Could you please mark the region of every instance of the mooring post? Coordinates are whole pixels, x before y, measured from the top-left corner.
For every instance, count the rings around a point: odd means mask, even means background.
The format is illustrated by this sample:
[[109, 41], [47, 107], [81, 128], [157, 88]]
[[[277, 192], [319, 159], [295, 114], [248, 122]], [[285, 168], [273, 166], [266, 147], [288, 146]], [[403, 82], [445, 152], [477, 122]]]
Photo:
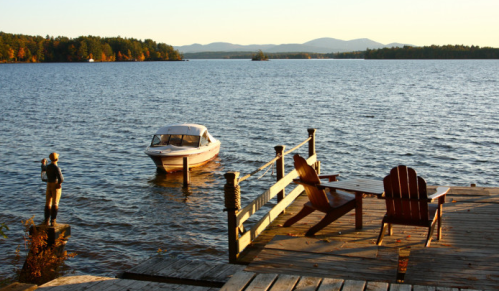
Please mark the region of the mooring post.
[[36, 225], [32, 225], [29, 230], [30, 235], [32, 235], [37, 232], [46, 232], [47, 234], [47, 246], [52, 246], [62, 233], [63, 239], [66, 243], [67, 241], [71, 235], [71, 228], [69, 224], [65, 224], [57, 223], [56, 226]]
[[[34, 256], [39, 255], [40, 252], [45, 252], [51, 248], [56, 247], [53, 251], [53, 254], [59, 257], [64, 256], [64, 248], [71, 235], [71, 228], [69, 224], [63, 224], [57, 223], [56, 226], [36, 225], [30, 226], [29, 233], [31, 240], [35, 240], [40, 239], [39, 233], [45, 233], [46, 245], [43, 249], [39, 249], [36, 254], [32, 249], [29, 250], [28, 255], [21, 271], [19, 282], [23, 283], [30, 282], [31, 278], [30, 270], [30, 266], [27, 262]], [[41, 271], [44, 272], [44, 276], [54, 279], [56, 275], [53, 270], [50, 269], [55, 266], [51, 266], [51, 268], [46, 268]], [[62, 244], [58, 245], [60, 243], [56, 241], [60, 238], [62, 239]]]
[[[280, 157], [276, 162], [276, 167], [277, 181], [281, 180], [285, 175], [284, 159], [284, 155], [285, 145], [277, 145], [279, 146], [275, 146], [276, 156], [276, 157]], [[277, 198], [277, 202], [280, 202], [285, 196], [285, 188], [278, 193]]]
[[238, 257], [239, 251], [238, 247], [239, 227], [237, 224], [237, 213], [241, 207], [240, 198], [240, 187], [238, 183], [239, 172], [227, 172], [224, 176], [226, 179], [226, 184], [224, 187], [225, 209], [223, 210], [227, 211], [228, 221], [228, 241], [229, 259], [229, 263], [236, 263]]
[[190, 184], [189, 166], [189, 158], [187, 157], [183, 157], [183, 186], [186, 187]]

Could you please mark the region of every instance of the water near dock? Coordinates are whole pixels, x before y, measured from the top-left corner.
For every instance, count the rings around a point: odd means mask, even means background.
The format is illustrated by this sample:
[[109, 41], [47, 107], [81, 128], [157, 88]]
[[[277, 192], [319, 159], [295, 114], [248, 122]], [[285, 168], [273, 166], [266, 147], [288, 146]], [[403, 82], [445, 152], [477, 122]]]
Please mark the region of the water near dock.
[[[306, 138], [306, 128], [317, 128], [317, 151], [323, 172], [338, 172], [346, 178], [381, 178], [395, 165], [406, 164], [416, 169], [430, 184], [464, 186], [474, 183], [480, 186], [498, 186], [499, 125], [497, 100], [499, 92], [498, 61], [391, 61], [275, 60], [268, 62], [252, 62], [248, 60], [199, 60], [187, 62], [164, 63], [0, 64], [0, 165], [2, 201], [0, 205], [0, 220], [9, 226], [8, 239], [0, 239], [0, 277], [10, 275], [15, 248], [22, 243], [21, 221], [34, 215], [38, 222], [43, 216], [44, 186], [39, 177], [39, 161], [53, 151], [58, 151], [65, 180], [58, 221], [72, 225], [72, 236], [66, 250], [79, 253], [69, 264], [80, 274], [111, 276], [141, 262], [161, 249], [167, 251], [162, 254], [181, 259], [204, 259], [223, 262], [227, 261], [226, 215], [223, 211], [223, 174], [228, 171], [250, 172], [274, 156], [273, 147], [281, 143], [290, 147]], [[142, 152], [157, 128], [172, 122], [192, 122], [206, 125], [212, 134], [223, 142], [218, 160], [192, 172], [190, 189], [181, 189], [182, 176], [157, 174], [153, 162]], [[252, 193], [242, 193], [243, 205], [261, 192], [264, 184], [274, 180], [269, 174], [254, 184]]]

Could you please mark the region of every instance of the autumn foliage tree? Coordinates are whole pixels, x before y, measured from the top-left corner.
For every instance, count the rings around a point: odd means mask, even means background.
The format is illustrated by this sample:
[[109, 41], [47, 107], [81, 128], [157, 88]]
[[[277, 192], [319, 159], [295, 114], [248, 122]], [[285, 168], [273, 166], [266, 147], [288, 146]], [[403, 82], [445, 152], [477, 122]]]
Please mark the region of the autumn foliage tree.
[[50, 36], [45, 37], [11, 34], [0, 32], [0, 63], [13, 62], [82, 62], [87, 61], [91, 58], [98, 62], [127, 61], [178, 61], [183, 60], [183, 55], [181, 54], [171, 46], [163, 43], [157, 43], [149, 38], [144, 41], [131, 38], [124, 38], [118, 37], [108, 38], [104, 38], [93, 36], [82, 36], [74, 39], [60, 36], [55, 38]]

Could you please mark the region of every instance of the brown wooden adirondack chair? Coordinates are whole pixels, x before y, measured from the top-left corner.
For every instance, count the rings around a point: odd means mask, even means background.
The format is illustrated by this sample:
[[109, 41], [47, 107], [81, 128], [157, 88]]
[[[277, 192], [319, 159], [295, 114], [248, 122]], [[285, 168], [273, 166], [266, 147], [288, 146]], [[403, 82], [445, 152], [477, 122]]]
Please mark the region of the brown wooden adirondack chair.
[[355, 195], [342, 191], [338, 191], [331, 193], [327, 193], [324, 188], [320, 187], [320, 179], [328, 178], [331, 181], [336, 181], [337, 175], [328, 175], [318, 176], [315, 170], [309, 165], [307, 163], [305, 159], [296, 154], [294, 157], [294, 165], [301, 179], [295, 179], [294, 182], [303, 185], [310, 202], [305, 203], [301, 211], [289, 219], [284, 224], [284, 228], [292, 225], [316, 210], [322, 212], [326, 213], [323, 219], [318, 223], [307, 231], [306, 236], [312, 236], [317, 232], [347, 213], [351, 210], [355, 208]]
[[[377, 245], [381, 245], [385, 233], [387, 229], [390, 236], [392, 233], [392, 224], [428, 227], [428, 232], [425, 246], [429, 247], [436, 224], [438, 221], [438, 227], [437, 236], [440, 241], [442, 235], [441, 230], [442, 205], [449, 190], [449, 187], [438, 187], [436, 193], [428, 196], [427, 189], [427, 185], [424, 179], [418, 176], [415, 170], [402, 165], [392, 168], [389, 175], [383, 179], [384, 188], [385, 192], [383, 198], [385, 199], [387, 211], [383, 219], [379, 236], [377, 241]], [[430, 204], [434, 199], [438, 199], [438, 205]]]

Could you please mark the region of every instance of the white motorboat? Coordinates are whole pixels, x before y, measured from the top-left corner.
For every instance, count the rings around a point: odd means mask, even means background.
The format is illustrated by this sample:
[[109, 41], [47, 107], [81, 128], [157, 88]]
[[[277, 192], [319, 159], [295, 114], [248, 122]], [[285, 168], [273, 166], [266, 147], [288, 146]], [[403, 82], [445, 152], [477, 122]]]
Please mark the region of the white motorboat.
[[194, 124], [173, 124], [160, 128], [155, 134], [150, 145], [146, 148], [145, 152], [155, 163], [159, 170], [169, 172], [181, 171], [183, 168], [183, 157], [189, 157], [189, 168], [201, 166], [214, 159], [218, 155], [220, 148], [220, 141], [211, 136], [205, 126]]

